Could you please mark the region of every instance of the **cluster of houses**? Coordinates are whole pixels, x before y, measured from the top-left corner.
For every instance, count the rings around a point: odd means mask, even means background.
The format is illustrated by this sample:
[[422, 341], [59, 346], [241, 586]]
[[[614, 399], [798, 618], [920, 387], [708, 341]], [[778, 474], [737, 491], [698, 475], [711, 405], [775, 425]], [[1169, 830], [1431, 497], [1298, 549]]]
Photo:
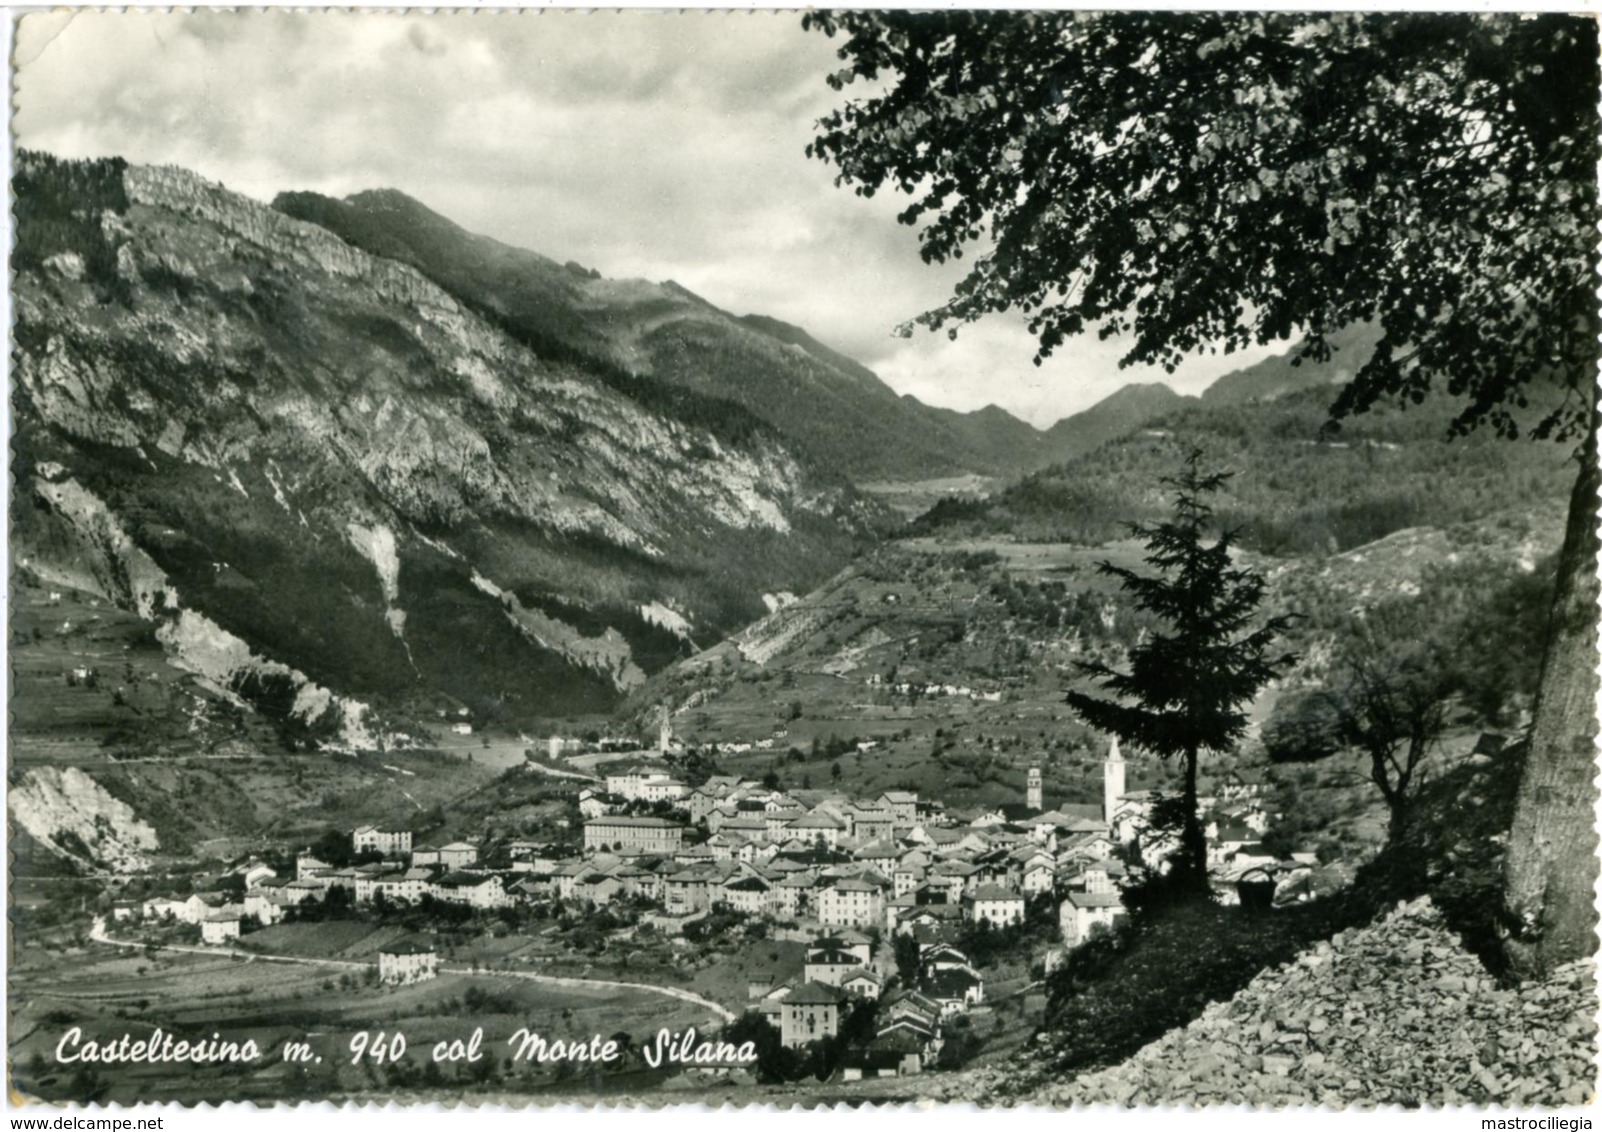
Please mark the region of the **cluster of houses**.
[[797, 1048], [836, 1036], [855, 1005], [868, 1000], [879, 1002], [873, 1036], [843, 1054], [840, 1070], [845, 1081], [869, 1076], [902, 1076], [919, 1074], [940, 1054], [943, 1022], [984, 1001], [984, 978], [959, 949], [942, 942], [922, 943], [916, 983], [883, 996], [893, 976], [889, 945], [882, 945], [875, 956], [870, 937], [846, 928], [814, 939], [807, 948], [804, 967], [797, 978], [774, 985], [758, 983], [750, 985], [748, 1010], [762, 1014], [779, 1032], [783, 1046]]
[[[1144, 836], [1154, 794], [1125, 792], [1125, 764], [1114, 741], [1104, 764], [1102, 805], [1061, 804], [1047, 810], [1040, 770], [1030, 769], [1023, 803], [958, 811], [899, 789], [861, 800], [836, 791], [776, 790], [738, 776], [716, 776], [693, 788], [658, 766], [633, 765], [608, 772], [603, 786], [581, 792], [585, 852], [576, 859], [529, 859], [524, 890], [604, 905], [623, 896], [644, 898], [674, 916], [691, 916], [719, 906], [821, 929], [933, 930], [959, 920], [1004, 928], [1021, 922], [1030, 898], [1056, 897], [1063, 936], [1069, 947], [1083, 941], [1098, 924], [1111, 925], [1124, 913], [1119, 893], [1125, 870], [1113, 850]], [[1233, 882], [1250, 870], [1283, 867], [1259, 843], [1268, 820], [1261, 797], [1265, 784], [1258, 771], [1240, 771], [1207, 803], [1215, 875], [1225, 899], [1234, 899]], [[1154, 863], [1173, 847], [1146, 835], [1140, 849]], [[668, 814], [641, 814], [642, 802]]]
[[1004, 696], [1000, 690], [981, 691], [968, 686], [943, 683], [916, 684], [909, 682], [887, 682], [881, 674], [872, 674], [864, 680], [869, 687], [883, 687], [896, 694], [924, 698], [952, 697], [984, 702], [1000, 702]]
[[[1104, 796], [1101, 805], [1060, 804], [1047, 809], [1040, 769], [1029, 770], [1024, 803], [956, 810], [903, 789], [857, 799], [837, 791], [777, 790], [738, 775], [716, 776], [693, 788], [659, 764], [620, 766], [578, 796], [584, 834], [581, 847], [513, 840], [491, 869], [471, 841], [414, 846], [412, 832], [368, 825], [351, 832], [352, 849], [367, 863], [339, 867], [302, 851], [290, 878], [259, 862], [247, 862], [206, 892], [145, 902], [143, 913], [199, 925], [205, 942], [227, 943], [253, 923], [276, 924], [294, 906], [341, 888], [352, 905], [438, 902], [488, 910], [551, 900], [593, 909], [632, 900], [669, 932], [716, 908], [768, 919], [785, 930], [822, 933], [877, 931], [884, 935], [913, 934], [924, 947], [947, 944], [967, 926], [1009, 927], [1022, 923], [1030, 900], [1052, 899], [1064, 942], [1071, 948], [1123, 916], [1121, 845], [1143, 837], [1154, 795], [1125, 792], [1125, 766], [1114, 741], [1104, 763]], [[1225, 783], [1210, 804], [1209, 840], [1215, 877], [1226, 900], [1234, 898], [1233, 882], [1267, 875], [1278, 885], [1287, 869], [1306, 869], [1307, 861], [1280, 862], [1258, 841], [1267, 823], [1260, 775], [1244, 770]], [[1153, 861], [1172, 847], [1142, 839], [1140, 849]]]
[[412, 846], [412, 832], [365, 825], [352, 832], [352, 849], [357, 856], [381, 855], [383, 859], [341, 868], [317, 858], [309, 849], [296, 855], [294, 876], [280, 876], [272, 866], [252, 859], [213, 879], [204, 889], [182, 897], [155, 897], [138, 904], [123, 902], [113, 907], [113, 918], [124, 919], [138, 910], [147, 919], [169, 919], [199, 925], [204, 943], [223, 944], [238, 938], [250, 924], [268, 926], [283, 921], [288, 910], [310, 900], [324, 900], [332, 890], [341, 889], [352, 904], [370, 904], [376, 901], [417, 904], [425, 897], [484, 910], [502, 907], [514, 902], [505, 889], [505, 872], [477, 868], [479, 849], [469, 842], [457, 841], [437, 846]]

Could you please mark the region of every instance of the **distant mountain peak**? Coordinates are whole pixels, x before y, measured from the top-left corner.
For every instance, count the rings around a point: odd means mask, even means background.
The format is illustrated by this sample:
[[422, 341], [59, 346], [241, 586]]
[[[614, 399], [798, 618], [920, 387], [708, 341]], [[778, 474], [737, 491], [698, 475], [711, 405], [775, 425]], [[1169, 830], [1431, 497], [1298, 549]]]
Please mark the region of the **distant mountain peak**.
[[1127, 383], [1088, 409], [1058, 421], [1046, 431], [1045, 435], [1055, 461], [1067, 460], [1093, 450], [1195, 400], [1180, 394], [1162, 382]]
[[1299, 343], [1288, 346], [1284, 352], [1221, 376], [1201, 394], [1203, 402], [1210, 405], [1241, 404], [1274, 400], [1287, 394], [1309, 389], [1338, 386], [1347, 383], [1368, 360], [1383, 331], [1373, 323], [1352, 325], [1327, 336], [1334, 353], [1328, 362], [1297, 361], [1301, 348]]

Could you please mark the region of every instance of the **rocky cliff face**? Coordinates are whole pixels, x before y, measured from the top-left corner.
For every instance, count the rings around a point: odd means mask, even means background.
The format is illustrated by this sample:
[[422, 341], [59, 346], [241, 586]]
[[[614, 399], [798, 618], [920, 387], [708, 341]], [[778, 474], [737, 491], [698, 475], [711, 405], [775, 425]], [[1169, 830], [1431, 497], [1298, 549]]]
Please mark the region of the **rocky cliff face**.
[[44, 577], [88, 586], [163, 624], [161, 639], [219, 686], [294, 707], [320, 737], [357, 741], [365, 701], [396, 707], [439, 690], [509, 719], [603, 707], [648, 671], [762, 614], [764, 591], [801, 588], [829, 573], [871, 529], [873, 512], [840, 481], [811, 468], [770, 431], [725, 435], [645, 406], [572, 361], [544, 358], [411, 269], [177, 169], [65, 163], [23, 154], [17, 179], [16, 552]]
[[160, 847], [155, 830], [137, 816], [131, 807], [109, 794], [98, 782], [77, 767], [34, 767], [11, 784], [8, 802], [11, 818], [42, 845], [61, 856], [95, 862], [114, 871], [131, 871], [149, 867], [153, 855]]

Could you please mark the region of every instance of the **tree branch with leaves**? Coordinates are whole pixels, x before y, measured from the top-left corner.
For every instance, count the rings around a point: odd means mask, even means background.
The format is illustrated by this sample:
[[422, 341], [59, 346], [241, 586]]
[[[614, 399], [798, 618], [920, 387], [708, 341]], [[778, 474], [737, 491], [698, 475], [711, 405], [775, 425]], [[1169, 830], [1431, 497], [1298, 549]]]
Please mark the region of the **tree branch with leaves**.
[[1454, 402], [1453, 433], [1488, 425], [1499, 434], [1582, 440], [1527, 761], [1509, 844], [1505, 925], [1514, 969], [1531, 975], [1597, 949], [1595, 795], [1597, 569], [1597, 298], [1598, 23], [1584, 15], [1501, 13], [1046, 12], [824, 12], [806, 13], [802, 25], [842, 40], [830, 85], [847, 99], [820, 121], [808, 153], [837, 167], [837, 182], [867, 197], [888, 188], [911, 198], [899, 220], [918, 229], [924, 261], [972, 260], [950, 300], [916, 320], [955, 335], [960, 324], [1000, 312], [1021, 312], [1037, 342], [1037, 364], [1082, 332], [1128, 341], [1124, 362], [1177, 367], [1186, 356], [1298, 338], [1298, 361], [1328, 361], [1331, 333], [1359, 321], [1378, 324], [1382, 337], [1330, 405], [1333, 421], [1390, 399], [1405, 404], [1443, 396]]

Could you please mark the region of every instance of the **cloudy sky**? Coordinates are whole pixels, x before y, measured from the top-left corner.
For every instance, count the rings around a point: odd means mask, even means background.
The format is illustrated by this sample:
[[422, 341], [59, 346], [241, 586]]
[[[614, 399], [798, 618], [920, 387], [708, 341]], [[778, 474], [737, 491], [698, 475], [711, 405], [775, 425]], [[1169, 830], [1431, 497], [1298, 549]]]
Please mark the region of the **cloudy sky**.
[[1085, 336], [1036, 369], [1031, 341], [1017, 321], [999, 318], [963, 328], [957, 341], [919, 329], [911, 340], [892, 337], [891, 328], [944, 299], [961, 272], [922, 264], [914, 231], [895, 224], [895, 196], [865, 200], [833, 185], [831, 168], [803, 154], [816, 120], [839, 101], [823, 80], [837, 65], [830, 40], [802, 32], [796, 13], [463, 13], [450, 15], [81, 12], [28, 15], [17, 32], [16, 143], [70, 157], [118, 154], [134, 162], [180, 164], [263, 201], [288, 188], [342, 195], [368, 188], [397, 187], [470, 229], [614, 276], [675, 280], [734, 313], [762, 312], [792, 322], [867, 364], [898, 391], [962, 411], [995, 403], [1040, 426], [1088, 406], [1128, 381], [1167, 380], [1182, 392], [1198, 392], [1217, 376], [1272, 351], [1194, 359], [1174, 375], [1116, 367], [1125, 345]]

